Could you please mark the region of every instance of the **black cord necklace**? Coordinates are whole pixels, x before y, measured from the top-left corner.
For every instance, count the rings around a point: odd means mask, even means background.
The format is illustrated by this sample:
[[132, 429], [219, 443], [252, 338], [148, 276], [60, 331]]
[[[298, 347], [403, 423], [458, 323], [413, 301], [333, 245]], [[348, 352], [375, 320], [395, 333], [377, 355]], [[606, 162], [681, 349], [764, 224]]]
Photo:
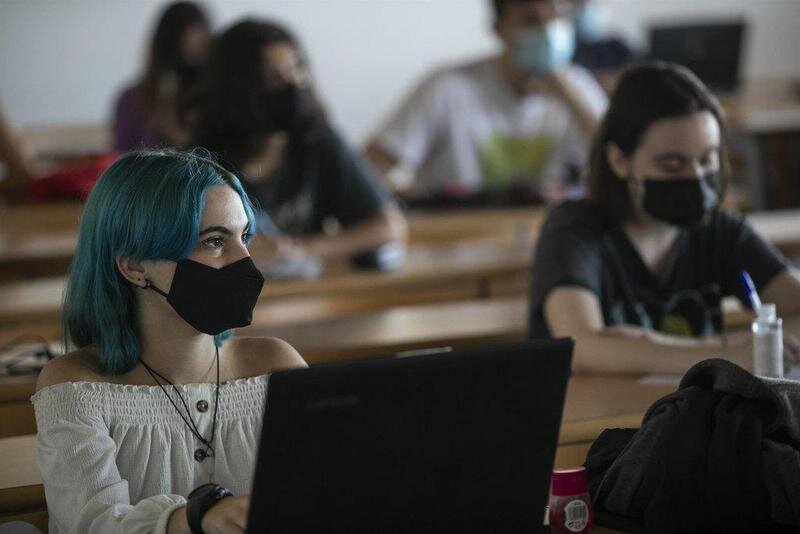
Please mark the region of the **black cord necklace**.
[[[197, 449], [194, 454], [194, 458], [199, 462], [203, 461], [208, 457], [214, 457], [214, 449], [213, 444], [215, 436], [218, 406], [219, 406], [219, 351], [215, 343], [216, 377], [216, 386], [213, 419], [211, 435], [209, 439], [203, 437], [192, 417], [188, 405], [181, 394], [176, 385], [153, 369], [146, 363], [142, 360], [139, 360], [163, 392], [178, 414], [198, 441], [204, 445], [206, 449]], [[179, 398], [186, 412], [186, 417], [159, 380], [159, 378], [171, 386]]]

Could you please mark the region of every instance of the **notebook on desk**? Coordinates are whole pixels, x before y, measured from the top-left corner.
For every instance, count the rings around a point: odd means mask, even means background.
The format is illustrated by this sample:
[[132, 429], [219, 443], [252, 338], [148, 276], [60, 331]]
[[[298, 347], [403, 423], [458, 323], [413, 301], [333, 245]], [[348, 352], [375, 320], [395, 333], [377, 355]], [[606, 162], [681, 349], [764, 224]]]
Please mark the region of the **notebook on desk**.
[[248, 532], [293, 533], [316, 532], [528, 532], [540, 528], [546, 503], [574, 344], [569, 340], [525, 342], [415, 356], [364, 361], [277, 372], [270, 377], [260, 445], [251, 498]]

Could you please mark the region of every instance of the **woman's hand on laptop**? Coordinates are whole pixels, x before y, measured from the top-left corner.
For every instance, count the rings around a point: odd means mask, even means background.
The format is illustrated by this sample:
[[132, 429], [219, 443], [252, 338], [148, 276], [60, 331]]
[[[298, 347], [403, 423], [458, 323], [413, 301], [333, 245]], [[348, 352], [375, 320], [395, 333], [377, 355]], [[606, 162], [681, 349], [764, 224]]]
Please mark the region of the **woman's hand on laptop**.
[[250, 500], [250, 496], [235, 496], [233, 497], [227, 497], [221, 500], [207, 511], [203, 517], [201, 525], [205, 534], [234, 534], [244, 533], [246, 529], [247, 523]]

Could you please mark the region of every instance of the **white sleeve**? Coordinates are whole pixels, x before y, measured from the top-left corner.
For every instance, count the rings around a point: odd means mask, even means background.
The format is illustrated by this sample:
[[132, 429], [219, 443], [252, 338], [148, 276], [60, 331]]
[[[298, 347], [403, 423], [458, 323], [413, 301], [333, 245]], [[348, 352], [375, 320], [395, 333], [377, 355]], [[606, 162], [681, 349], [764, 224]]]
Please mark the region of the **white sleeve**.
[[44, 486], [50, 520], [51, 530], [60, 533], [100, 534], [165, 533], [168, 520], [173, 511], [187, 502], [180, 495], [155, 495], [131, 505], [127, 481], [122, 479], [116, 464], [116, 446], [109, 434], [106, 425], [98, 418], [65, 413], [64, 409], [53, 410], [44, 399], [35, 403], [38, 434], [37, 458]]
[[425, 79], [406, 99], [379, 131], [375, 138], [378, 145], [398, 160], [401, 166], [415, 169], [422, 163], [429, 152], [445, 119], [446, 108], [446, 72], [437, 72]]
[[608, 97], [605, 91], [599, 84], [593, 74], [584, 68], [575, 66], [570, 69], [570, 76], [573, 82], [584, 97], [586, 103], [599, 117], [603, 116], [608, 106]]

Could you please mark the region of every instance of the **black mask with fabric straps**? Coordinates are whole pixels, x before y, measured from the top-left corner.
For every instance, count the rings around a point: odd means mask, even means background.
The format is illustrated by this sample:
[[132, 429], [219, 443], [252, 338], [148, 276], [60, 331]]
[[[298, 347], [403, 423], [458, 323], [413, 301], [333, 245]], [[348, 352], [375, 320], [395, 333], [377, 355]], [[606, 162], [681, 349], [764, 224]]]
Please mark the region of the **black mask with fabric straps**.
[[308, 90], [293, 83], [289, 83], [281, 87], [268, 90], [266, 96], [267, 119], [270, 126], [278, 130], [294, 133], [306, 126], [312, 114], [310, 99]]
[[249, 256], [218, 269], [188, 259], [178, 262], [169, 293], [164, 292], [148, 280], [145, 287], [153, 290], [162, 295], [178, 314], [190, 325], [198, 331], [211, 335], [217, 335], [229, 329], [246, 326], [251, 323], [253, 311], [264, 283], [264, 279]]
[[676, 226], [692, 226], [701, 222], [705, 214], [716, 208], [720, 202], [718, 182], [719, 174], [715, 172], [707, 174], [700, 179], [693, 177], [684, 177], [664, 179], [645, 179], [643, 183], [644, 190], [643, 201], [643, 208], [650, 216]]

